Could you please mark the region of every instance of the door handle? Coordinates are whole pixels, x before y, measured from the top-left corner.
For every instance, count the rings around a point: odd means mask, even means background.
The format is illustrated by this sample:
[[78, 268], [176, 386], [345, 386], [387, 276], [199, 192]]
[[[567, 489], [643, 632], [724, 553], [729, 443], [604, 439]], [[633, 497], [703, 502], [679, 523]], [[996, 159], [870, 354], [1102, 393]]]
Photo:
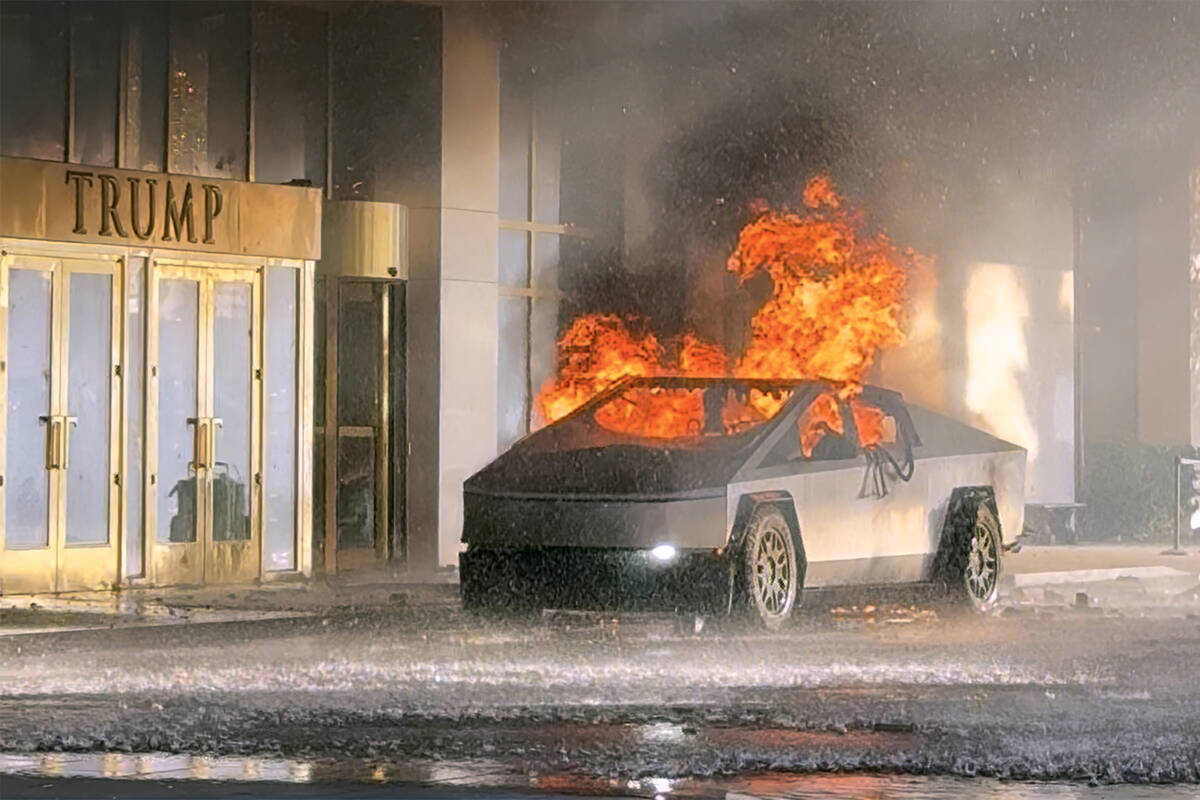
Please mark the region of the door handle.
[[78, 416], [64, 416], [59, 419], [61, 419], [61, 430], [60, 434], [61, 444], [61, 454], [59, 460], [60, 468], [66, 470], [69, 466], [69, 450], [70, 434], [71, 428], [78, 426]]
[[197, 434], [199, 446], [199, 453], [197, 459], [198, 467], [206, 470], [211, 467], [210, 441], [210, 426], [207, 419], [200, 419], [198, 425], [197, 430]]
[[61, 425], [61, 418], [53, 415], [43, 415], [38, 417], [39, 423], [46, 426], [46, 435], [44, 451], [44, 464], [46, 470], [58, 469], [62, 466], [60, 461], [62, 432]]
[[192, 417], [186, 420], [187, 424], [193, 428], [193, 457], [190, 465], [195, 472], [207, 467], [207, 431], [206, 418]]
[[216, 444], [215, 433], [217, 427], [223, 427], [223, 419], [212, 417], [207, 420], [208, 423], [207, 428], [208, 436], [207, 451], [206, 455], [208, 460], [207, 468], [214, 468], [216, 461]]

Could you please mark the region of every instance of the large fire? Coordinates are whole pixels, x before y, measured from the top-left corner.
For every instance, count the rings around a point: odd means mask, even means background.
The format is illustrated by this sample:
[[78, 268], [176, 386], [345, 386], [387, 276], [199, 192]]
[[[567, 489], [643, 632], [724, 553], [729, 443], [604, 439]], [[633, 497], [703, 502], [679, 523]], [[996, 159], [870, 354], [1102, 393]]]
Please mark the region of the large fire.
[[[743, 282], [764, 271], [773, 281], [772, 295], [751, 319], [751, 338], [743, 354], [732, 360], [720, 346], [689, 333], [665, 346], [651, 331], [633, 331], [627, 321], [614, 314], [589, 314], [575, 319], [558, 342], [557, 376], [542, 388], [535, 406], [542, 423], [561, 418], [624, 376], [668, 375], [778, 379], [826, 379], [838, 387], [839, 399], [849, 400], [863, 444], [878, 443], [883, 431], [883, 414], [854, 401], [879, 350], [903, 343], [907, 276], [915, 269], [927, 267], [931, 260], [913, 250], [895, 246], [884, 233], [867, 233], [863, 213], [847, 206], [828, 177], [818, 176], [806, 183], [801, 211], [763, 209], [743, 228], [727, 266]], [[705, 412], [700, 390], [642, 389], [625, 395], [621, 404], [607, 404], [596, 420], [610, 430], [645, 436], [670, 438], [694, 435], [703, 428]], [[729, 433], [773, 415], [787, 398], [752, 391], [747, 397], [728, 397], [721, 413]], [[832, 397], [828, 407], [810, 414], [809, 429], [800, 432], [806, 454], [826, 431], [841, 433], [842, 424]]]

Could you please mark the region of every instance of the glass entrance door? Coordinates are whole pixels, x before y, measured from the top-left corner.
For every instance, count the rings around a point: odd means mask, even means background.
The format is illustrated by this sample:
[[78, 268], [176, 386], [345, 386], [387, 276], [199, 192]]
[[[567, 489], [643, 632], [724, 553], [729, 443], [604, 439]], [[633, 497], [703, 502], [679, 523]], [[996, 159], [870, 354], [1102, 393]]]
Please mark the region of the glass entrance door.
[[406, 439], [404, 387], [404, 283], [331, 277], [318, 279], [314, 363], [315, 378], [314, 499], [314, 526], [323, 545], [323, 566], [326, 574], [378, 568], [390, 561], [396, 567], [405, 559], [404, 518]]
[[4, 524], [1, 574], [6, 592], [45, 592], [105, 588], [117, 580], [116, 528], [119, 484], [118, 449], [116, 445], [119, 341], [117, 305], [119, 273], [115, 262], [14, 255], [5, 257], [3, 295], [7, 296], [4, 442], [0, 510]]
[[155, 264], [156, 322], [151, 344], [151, 400], [158, 415], [150, 448], [157, 460], [150, 479], [155, 492], [152, 555], [154, 581], [163, 584], [243, 582], [258, 577], [260, 564], [258, 498], [260, 434], [259, 393], [260, 364], [259, 277], [256, 271]]

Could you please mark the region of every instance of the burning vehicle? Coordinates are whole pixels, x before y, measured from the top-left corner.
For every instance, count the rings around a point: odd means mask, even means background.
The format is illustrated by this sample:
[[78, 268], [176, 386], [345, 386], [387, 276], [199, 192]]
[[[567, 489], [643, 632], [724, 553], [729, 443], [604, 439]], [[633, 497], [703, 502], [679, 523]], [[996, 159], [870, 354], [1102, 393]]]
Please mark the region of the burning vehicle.
[[866, 384], [878, 350], [903, 343], [908, 277], [928, 272], [932, 260], [867, 228], [864, 213], [847, 205], [826, 176], [815, 176], [804, 186], [801, 211], [756, 209], [726, 264], [741, 282], [769, 276], [773, 291], [750, 321], [748, 340], [735, 361], [723, 347], [690, 331], [663, 344], [654, 333], [614, 313], [583, 314], [569, 324], [559, 341], [557, 373], [537, 397], [537, 413], [549, 425], [531, 434], [465, 482], [460, 580], [466, 607], [656, 607], [726, 614], [740, 608], [770, 629], [787, 623], [805, 588], [933, 583], [983, 609], [995, 601], [1005, 537], [1022, 530], [1025, 450], [940, 414], [906, 405], [899, 393]]
[[[823, 587], [931, 583], [982, 610], [995, 600], [1004, 546], [1021, 530], [1025, 453], [1021, 448], [932, 412], [906, 405], [897, 392], [866, 385], [850, 400], [840, 398], [838, 386], [823, 382], [709, 378], [653, 377], [622, 380], [561, 420], [530, 435], [464, 483], [466, 551], [459, 556], [462, 597], [467, 608], [644, 608], [726, 614], [742, 611], [771, 630], [786, 624], [805, 590]], [[649, 435], [645, 425], [665, 407], [687, 420], [688, 433], [668, 438]]]

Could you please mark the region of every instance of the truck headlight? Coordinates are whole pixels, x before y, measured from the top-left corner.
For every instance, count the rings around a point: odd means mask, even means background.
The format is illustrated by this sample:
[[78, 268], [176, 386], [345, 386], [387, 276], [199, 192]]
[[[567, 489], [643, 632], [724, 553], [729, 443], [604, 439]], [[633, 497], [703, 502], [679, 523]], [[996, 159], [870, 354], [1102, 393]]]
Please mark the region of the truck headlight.
[[675, 558], [676, 554], [676, 548], [669, 544], [661, 544], [654, 547], [650, 552], [651, 557], [655, 560], [661, 562], [666, 562]]

